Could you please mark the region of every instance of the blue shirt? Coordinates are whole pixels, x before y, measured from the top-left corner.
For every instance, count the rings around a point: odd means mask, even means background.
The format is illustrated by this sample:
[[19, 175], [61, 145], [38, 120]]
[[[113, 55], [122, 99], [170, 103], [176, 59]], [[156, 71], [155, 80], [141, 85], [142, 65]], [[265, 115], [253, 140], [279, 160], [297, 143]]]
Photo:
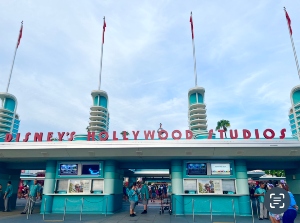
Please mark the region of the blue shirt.
[[6, 195], [7, 198], [8, 196], [8, 198], [12, 196], [13, 192], [13, 188], [12, 185], [8, 185], [5, 191]]
[[37, 193], [41, 190], [39, 190], [39, 186], [37, 185], [31, 185], [30, 190], [29, 196], [36, 197], [37, 197]]
[[132, 189], [128, 192], [129, 200], [130, 201], [132, 201], [137, 202], [138, 200], [138, 195], [137, 194], [138, 192]]
[[292, 206], [296, 205], [296, 200], [295, 202], [294, 195], [290, 192], [288, 192], [290, 197], [290, 204], [288, 208], [289, 209], [297, 210]]
[[[265, 194], [266, 192], [266, 190], [261, 188], [257, 188], [255, 191], [255, 194]], [[258, 199], [260, 203], [263, 203], [264, 201], [264, 196], [258, 196]]]
[[141, 198], [144, 199], [144, 198], [149, 199], [149, 192], [148, 187], [144, 184], [141, 189], [140, 191], [141, 195]]

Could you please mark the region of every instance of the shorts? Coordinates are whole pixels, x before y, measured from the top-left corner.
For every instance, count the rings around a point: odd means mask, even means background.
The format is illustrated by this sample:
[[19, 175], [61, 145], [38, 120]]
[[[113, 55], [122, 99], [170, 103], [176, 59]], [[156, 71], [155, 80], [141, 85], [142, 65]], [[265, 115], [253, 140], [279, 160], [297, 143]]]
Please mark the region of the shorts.
[[130, 201], [130, 209], [134, 209], [136, 205], [136, 202], [134, 201]]
[[147, 205], [148, 203], [148, 199], [143, 199], [142, 202], [143, 205]]
[[155, 198], [156, 197], [156, 193], [152, 193], [152, 198]]

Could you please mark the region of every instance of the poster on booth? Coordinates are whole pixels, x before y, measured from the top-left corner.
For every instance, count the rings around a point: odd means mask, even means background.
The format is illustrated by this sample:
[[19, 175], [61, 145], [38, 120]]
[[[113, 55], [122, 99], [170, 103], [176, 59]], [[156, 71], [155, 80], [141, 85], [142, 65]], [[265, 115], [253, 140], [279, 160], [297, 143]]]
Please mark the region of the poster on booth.
[[90, 189], [91, 181], [89, 180], [70, 180], [69, 187], [69, 193], [90, 193]]
[[207, 193], [222, 194], [223, 194], [222, 187], [222, 180], [212, 179], [198, 179], [198, 190], [199, 194]]
[[215, 163], [211, 163], [211, 174], [214, 175], [230, 175], [230, 164], [228, 163], [218, 163], [220, 164]]

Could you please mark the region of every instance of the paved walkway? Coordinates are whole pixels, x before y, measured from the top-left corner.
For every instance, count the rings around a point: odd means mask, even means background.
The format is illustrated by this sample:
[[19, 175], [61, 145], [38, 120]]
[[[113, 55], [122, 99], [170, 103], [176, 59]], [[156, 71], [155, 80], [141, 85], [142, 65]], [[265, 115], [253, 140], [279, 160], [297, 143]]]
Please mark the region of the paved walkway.
[[[179, 216], [169, 215], [167, 211], [163, 214], [159, 214], [159, 205], [151, 205], [148, 209], [148, 214], [144, 215], [140, 214], [143, 210], [142, 204], [136, 207], [136, 217], [130, 217], [128, 212], [129, 208], [128, 203], [123, 203], [123, 207], [121, 211], [113, 215], [109, 215], [106, 217], [103, 215], [92, 214], [86, 215], [82, 215], [82, 220], [81, 222], [79, 214], [68, 214], [65, 218], [65, 222], [70, 222], [103, 223], [147, 223], [161, 223], [165, 222], [180, 223], [192, 223], [193, 219], [191, 215], [183, 216]], [[18, 202], [16, 210], [7, 213], [3, 212], [0, 213], [0, 223], [20, 223], [29, 222], [27, 223], [35, 222], [33, 223], [43, 222], [43, 215], [39, 214], [39, 206], [36, 207], [33, 214], [29, 216], [28, 221], [26, 215], [21, 215], [20, 212], [24, 209], [25, 199]], [[233, 216], [213, 216], [213, 223], [234, 223], [234, 219]], [[63, 220], [63, 214], [49, 214], [45, 216], [46, 222], [57, 222]], [[202, 216], [196, 215], [194, 221], [198, 223], [211, 223], [210, 216], [200, 215]], [[252, 217], [236, 217], [236, 223], [253, 223]], [[256, 218], [254, 220], [255, 223], [262, 222], [270, 222], [270, 220], [266, 220], [260, 221]], [[300, 223], [300, 217], [298, 217], [294, 223]]]

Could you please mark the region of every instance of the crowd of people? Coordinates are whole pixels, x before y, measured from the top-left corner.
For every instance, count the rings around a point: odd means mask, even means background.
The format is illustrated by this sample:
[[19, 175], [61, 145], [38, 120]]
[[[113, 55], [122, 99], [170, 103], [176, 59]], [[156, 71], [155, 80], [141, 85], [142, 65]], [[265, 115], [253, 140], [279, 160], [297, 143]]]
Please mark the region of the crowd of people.
[[[271, 182], [273, 181], [265, 182], [258, 182], [254, 185], [249, 185], [250, 196], [253, 198], [256, 198], [259, 204], [259, 220], [267, 219], [270, 219], [272, 223], [293, 223], [297, 216], [298, 207], [295, 200], [294, 195], [289, 191], [289, 187], [287, 183], [283, 180], [279, 181], [277, 181]], [[268, 212], [264, 204], [264, 197], [268, 190], [270, 190], [275, 187], [278, 187], [283, 189], [287, 191], [290, 197], [290, 203], [288, 208], [284, 213], [276, 214], [269, 212], [269, 218], [268, 217]]]
[[164, 183], [165, 184], [154, 184], [146, 185], [145, 183], [139, 182], [135, 182], [129, 187], [127, 187], [125, 183], [123, 186], [123, 198], [125, 201], [129, 201], [130, 205], [130, 217], [135, 217], [136, 215], [134, 211], [135, 207], [138, 203], [140, 200], [144, 207], [144, 211], [140, 214], [147, 214], [147, 207], [149, 198], [151, 202], [155, 202], [156, 199], [163, 199], [168, 197], [168, 185]]

